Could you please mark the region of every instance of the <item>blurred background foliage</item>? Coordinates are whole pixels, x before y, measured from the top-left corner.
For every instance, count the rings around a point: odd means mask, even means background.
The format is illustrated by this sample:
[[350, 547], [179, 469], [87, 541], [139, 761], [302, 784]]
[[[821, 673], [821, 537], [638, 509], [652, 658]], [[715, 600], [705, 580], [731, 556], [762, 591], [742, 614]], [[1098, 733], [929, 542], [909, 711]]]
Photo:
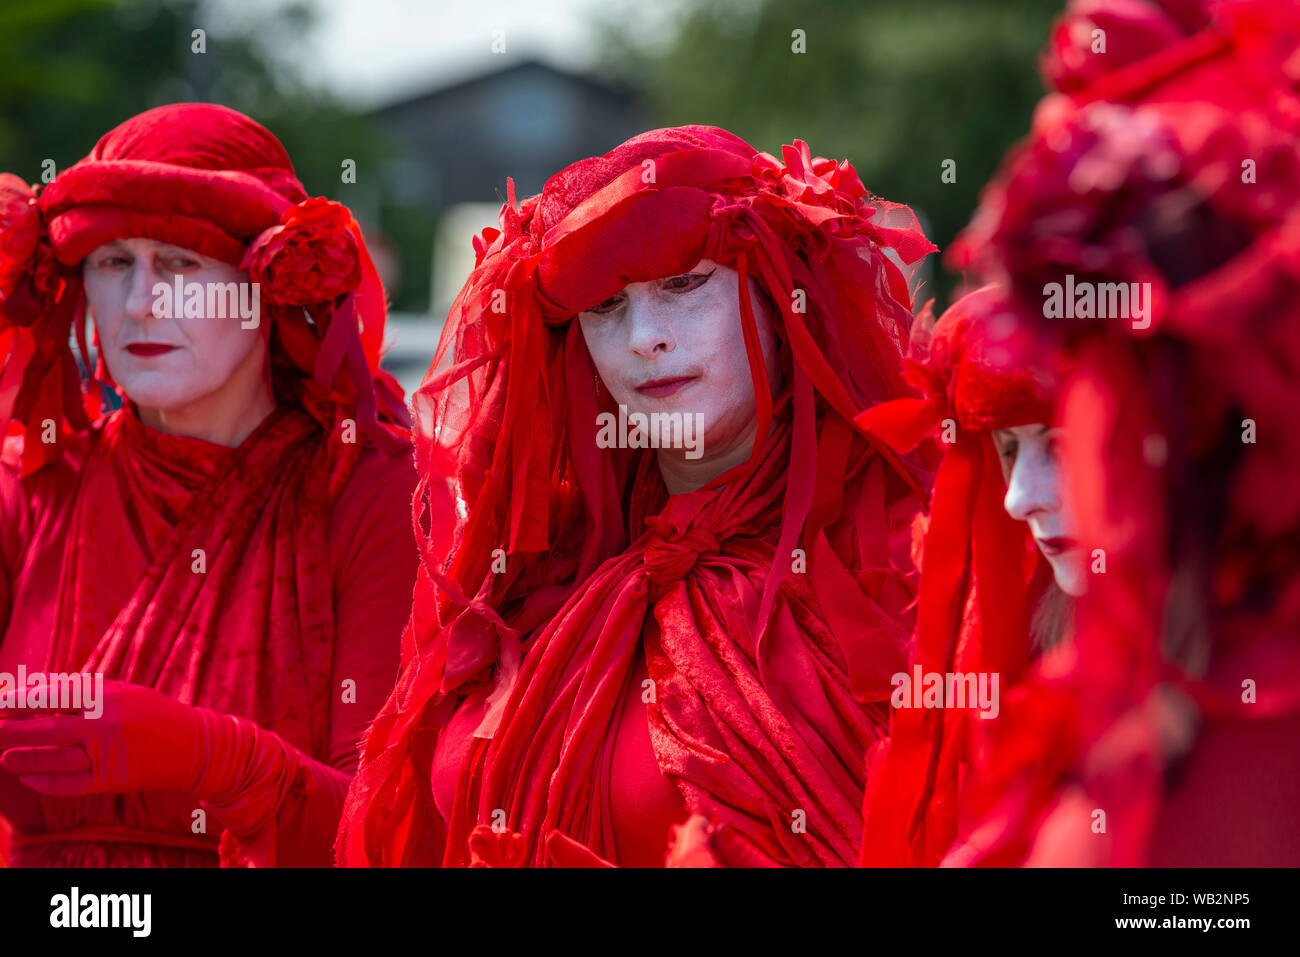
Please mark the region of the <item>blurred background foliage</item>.
[[[655, 126], [702, 123], [724, 126], [772, 154], [797, 137], [808, 141], [815, 155], [851, 159], [869, 190], [916, 207], [932, 239], [944, 249], [972, 214], [981, 185], [989, 179], [1007, 148], [1027, 131], [1032, 107], [1043, 91], [1034, 65], [1061, 0], [683, 0], [670, 8], [667, 30], [639, 31], [632, 3], [601, 6], [589, 49], [574, 59], [640, 91], [643, 110]], [[238, 17], [222, 17], [221, 33], [204, 26], [205, 6], [194, 0], [6, 0], [0, 7], [0, 168], [37, 183], [46, 158], [62, 169], [84, 156], [104, 132], [141, 110], [168, 102], [211, 99], [248, 113], [275, 132], [286, 146], [309, 193], [347, 201], [365, 223], [377, 225], [400, 260], [402, 279], [393, 289], [397, 309], [422, 311], [428, 304], [434, 209], [405, 206], [372, 170], [380, 168], [394, 148], [367, 111], [304, 81], [284, 53], [311, 31], [319, 9], [308, 1], [267, 7], [243, 6]], [[930, 292], [944, 302], [953, 277], [933, 273]], [[206, 55], [191, 54], [191, 30], [208, 28]], [[339, 176], [342, 158], [357, 160], [357, 184], [344, 184]], [[794, 29], [805, 31], [807, 53], [791, 53]], [[943, 160], [956, 161], [956, 183], [941, 182]]]
[[[214, 29], [202, 3], [189, 0], [5, 0], [0, 6], [0, 169], [39, 183], [44, 159], [53, 159], [59, 171], [87, 155], [102, 135], [135, 113], [170, 102], [215, 101], [246, 113], [268, 127], [283, 142], [308, 193], [347, 202], [365, 223], [379, 223], [389, 244], [411, 255], [415, 277], [425, 275], [432, 247], [428, 212], [392, 205], [374, 172], [394, 150], [381, 129], [366, 113], [303, 81], [285, 52], [301, 42], [316, 22], [316, 6], [303, 2], [261, 9], [243, 9]], [[342, 182], [343, 159], [357, 161], [356, 183]], [[194, 55], [192, 30], [205, 29], [205, 54]], [[416, 287], [407, 296], [421, 310], [425, 303]]]

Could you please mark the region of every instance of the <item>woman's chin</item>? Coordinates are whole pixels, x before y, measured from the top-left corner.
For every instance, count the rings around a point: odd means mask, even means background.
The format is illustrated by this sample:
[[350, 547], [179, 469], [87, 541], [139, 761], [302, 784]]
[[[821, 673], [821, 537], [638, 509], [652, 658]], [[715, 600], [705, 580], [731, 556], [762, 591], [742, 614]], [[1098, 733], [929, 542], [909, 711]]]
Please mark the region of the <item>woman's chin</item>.
[[1053, 570], [1055, 581], [1061, 590], [1072, 597], [1079, 597], [1087, 591], [1087, 583], [1082, 552], [1078, 549], [1074, 549], [1069, 552], [1049, 559]]

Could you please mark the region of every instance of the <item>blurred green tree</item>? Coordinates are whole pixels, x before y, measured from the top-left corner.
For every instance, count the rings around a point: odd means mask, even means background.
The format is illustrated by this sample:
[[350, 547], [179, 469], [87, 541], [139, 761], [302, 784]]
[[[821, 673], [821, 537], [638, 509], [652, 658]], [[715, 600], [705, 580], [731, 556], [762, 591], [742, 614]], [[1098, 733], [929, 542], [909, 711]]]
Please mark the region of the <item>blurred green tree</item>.
[[[944, 250], [973, 213], [981, 186], [990, 179], [1006, 149], [1028, 131], [1032, 109], [1044, 92], [1036, 70], [1036, 54], [1044, 46], [1051, 22], [1063, 7], [1061, 0], [768, 0], [685, 0], [670, 12], [666, 31], [649, 31], [611, 11], [600, 24], [600, 72], [640, 85], [658, 125], [701, 123], [722, 126], [779, 157], [781, 145], [803, 138], [816, 155], [852, 160], [867, 188], [886, 198], [910, 204], [918, 211], [932, 240]], [[931, 290], [942, 306], [957, 277], [938, 272]], [[944, 160], [955, 160], [955, 183], [942, 181]], [[795, 30], [803, 30], [806, 53], [793, 52]]]
[[[273, 5], [212, 23], [203, 3], [191, 0], [7, 0], [0, 7], [0, 169], [39, 183], [44, 161], [52, 159], [58, 171], [84, 157], [102, 134], [136, 113], [168, 102], [215, 101], [246, 113], [271, 129], [284, 144], [308, 193], [347, 202], [372, 230], [375, 224], [395, 238], [409, 266], [403, 286], [389, 290], [398, 308], [424, 309], [428, 301], [431, 231], [426, 213], [413, 225], [410, 212], [391, 202], [382, 169], [393, 147], [368, 116], [304, 81], [299, 68], [283, 54], [304, 42], [316, 22], [313, 5], [303, 2]], [[192, 31], [204, 28], [206, 52], [194, 53]], [[343, 163], [347, 158], [356, 162], [355, 182], [343, 182]]]

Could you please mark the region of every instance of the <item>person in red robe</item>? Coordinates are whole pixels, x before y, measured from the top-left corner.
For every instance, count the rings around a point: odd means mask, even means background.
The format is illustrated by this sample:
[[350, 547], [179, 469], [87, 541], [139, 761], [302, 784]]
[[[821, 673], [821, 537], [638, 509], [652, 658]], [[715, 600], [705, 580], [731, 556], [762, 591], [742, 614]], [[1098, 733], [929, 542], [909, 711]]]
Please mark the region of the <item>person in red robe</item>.
[[[12, 827], [12, 865], [173, 866], [332, 864], [332, 843], [361, 734], [391, 687], [418, 557], [408, 516], [415, 480], [400, 387], [377, 367], [386, 311], [384, 293], [356, 223], [343, 205], [306, 195], [279, 140], [246, 116], [214, 104], [180, 104], [142, 112], [103, 136], [87, 157], [36, 192], [12, 174], [0, 178], [0, 426], [6, 438], [0, 476], [0, 811]], [[74, 334], [84, 355], [86, 305], [93, 318], [100, 365], [84, 392], [69, 341]], [[46, 676], [87, 675], [86, 698], [75, 705], [37, 693]], [[123, 406], [101, 416], [99, 383], [118, 388]]]
[[[914, 325], [905, 374], [921, 395], [879, 404], [857, 416], [854, 424], [902, 451], [913, 449], [929, 434], [940, 434], [944, 452], [927, 516], [917, 518], [922, 552], [916, 642], [908, 668], [897, 685], [889, 736], [872, 756], [862, 851], [863, 866], [936, 866], [956, 839], [967, 797], [962, 786], [987, 730], [1002, 721], [1002, 705], [1018, 694], [1017, 684], [1040, 653], [1061, 643], [1068, 628], [1070, 597], [1081, 593], [1083, 572], [1055, 465], [1060, 430], [1053, 428], [1055, 372], [1009, 313], [1004, 293], [990, 285], [962, 296], [933, 324], [927, 308]], [[948, 676], [961, 683], [961, 696], [946, 700]], [[927, 700], [923, 690], [927, 684], [938, 691]]]
[[[914, 599], [908, 526], [924, 498], [925, 470], [853, 430], [853, 415], [903, 392], [901, 350], [913, 316], [907, 281], [892, 256], [913, 264], [932, 249], [907, 209], [869, 196], [849, 163], [816, 158], [799, 142], [777, 159], [718, 128], [690, 126], [652, 131], [562, 171], [522, 204], [510, 193], [499, 224], [476, 241], [477, 266], [453, 305], [434, 365], [414, 400], [422, 560], [398, 685], [367, 736], [338, 837], [338, 860], [348, 865], [663, 866], [674, 826], [673, 865], [856, 865], [867, 750], [885, 730], [891, 676], [903, 667]], [[702, 448], [646, 448], [616, 422], [649, 415], [700, 416]], [[437, 548], [438, 524], [449, 514], [456, 528], [449, 553]]]
[[[1294, 478], [1300, 465], [1300, 378], [1300, 155], [1300, 92], [1294, 68], [1300, 49], [1300, 13], [1292, 3], [1245, 1], [1205, 6], [1203, 26], [1065, 90], [1041, 104], [1029, 140], [1010, 157], [953, 253], [961, 264], [1007, 285], [1020, 322], [1066, 352], [1073, 369], [1062, 395], [1062, 422], [1070, 438], [1063, 463], [1084, 548], [1105, 560], [1078, 603], [1072, 650], [1062, 667], [1027, 683], [970, 786], [975, 822], [960, 835], [948, 864], [1294, 866], [1300, 862], [1300, 776], [1300, 495]], [[1129, 292], [1130, 309], [1100, 315], [1083, 303], [1103, 285]], [[1076, 290], [1067, 313], [1044, 304], [1068, 283]]]

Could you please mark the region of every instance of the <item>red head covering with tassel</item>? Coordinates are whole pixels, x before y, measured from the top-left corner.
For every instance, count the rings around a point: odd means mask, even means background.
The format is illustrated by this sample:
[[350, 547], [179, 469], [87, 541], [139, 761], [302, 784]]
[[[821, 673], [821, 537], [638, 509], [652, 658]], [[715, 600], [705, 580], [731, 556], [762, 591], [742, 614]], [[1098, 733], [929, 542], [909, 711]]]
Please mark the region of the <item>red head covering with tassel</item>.
[[[907, 677], [912, 683], [917, 666], [923, 674], [996, 674], [1003, 689], [1018, 680], [1029, 659], [1028, 584], [1038, 559], [1024, 523], [1012, 519], [1004, 509], [1005, 484], [989, 430], [1053, 421], [1052, 388], [1049, 378], [1025, 361], [1031, 352], [998, 289], [990, 285], [962, 297], [943, 314], [927, 339], [921, 317], [912, 335], [915, 357], [905, 360], [906, 376], [923, 397], [898, 399], [867, 409], [854, 423], [904, 453], [935, 432], [941, 433], [945, 455], [937, 473], [924, 539], [916, 641]], [[906, 707], [895, 707], [889, 738], [874, 757], [867, 801], [862, 863], [867, 866], [936, 865], [956, 835], [959, 775], [965, 755], [970, 709]]]
[[[145, 237], [177, 245], [248, 271], [272, 313], [272, 379], [279, 401], [299, 401], [325, 429], [337, 433], [344, 419], [354, 419], [360, 436], [391, 451], [401, 449], [408, 419], [397, 383], [378, 367], [387, 307], [384, 292], [355, 220], [343, 205], [307, 196], [282, 145], [268, 130], [236, 111], [214, 104], [175, 104], [142, 112], [103, 136], [88, 156], [37, 192], [9, 173], [0, 175], [0, 353], [6, 359], [0, 378], [0, 428], [26, 435], [22, 469], [27, 475], [53, 459], [57, 445], [39, 440], [45, 422], [82, 431], [101, 413], [98, 389], [82, 390], [69, 338], [74, 332], [86, 357], [81, 260], [98, 246], [118, 238]], [[335, 442], [330, 488], [336, 493], [359, 452], [360, 442]]]
[[[481, 800], [458, 803], [446, 842], [446, 862], [466, 862], [466, 833], [483, 819], [478, 805], [513, 787], [510, 828], [526, 838], [508, 857], [543, 863], [546, 844], [574, 840], [598, 851], [608, 845], [587, 797], [589, 764], [604, 740], [598, 732], [647, 621], [684, 596], [683, 578], [702, 590], [707, 607], [676, 605], [651, 666], [679, 668], [657, 678], [661, 692], [650, 722], [660, 764], [693, 806], [724, 818], [763, 860], [850, 863], [856, 858], [857, 813], [845, 810], [861, 787], [861, 754], [846, 773], [811, 770], [831, 760], [823, 735], [842, 736], [783, 698], [782, 668], [823, 667], [805, 654], [810, 637], [779, 610], [778, 592], [796, 578], [815, 584], [835, 646], [829, 660], [846, 662], [845, 688], [814, 708], [872, 737], [849, 693], [864, 701], [882, 701], [907, 633], [896, 618], [911, 599], [892, 563], [906, 564], [906, 527], [921, 498], [922, 476], [881, 442], [873, 450], [850, 426], [858, 410], [903, 393], [898, 360], [912, 317], [907, 282], [885, 250], [913, 263], [932, 250], [907, 209], [868, 196], [850, 164], [813, 157], [803, 142], [785, 148], [780, 160], [717, 128], [690, 126], [652, 131], [556, 174], [540, 195], [517, 203], [511, 186], [500, 224], [477, 241], [478, 263], [452, 308], [434, 366], [416, 396], [417, 521], [424, 530], [423, 565], [397, 689], [370, 732], [340, 832], [339, 857], [350, 863], [405, 863], [440, 827], [428, 793], [427, 747], [467, 693], [495, 684], [500, 689], [474, 748], [487, 767]], [[757, 436], [750, 462], [698, 491], [666, 501], [651, 454], [596, 448], [593, 423], [603, 404], [576, 315], [632, 283], [683, 273], [705, 257], [740, 273], [738, 305], [756, 398]], [[810, 762], [801, 781], [785, 765], [766, 765], [769, 745], [747, 737], [726, 769], [710, 772], [722, 707], [756, 715], [784, 747]], [[756, 680], [742, 687], [723, 681], [695, 688], [671, 648], [721, 640], [725, 631], [732, 664], [753, 659]], [[620, 649], [618, 660], [549, 697], [546, 681], [525, 679], [573, 641], [564, 661], [583, 661], [597, 632]], [[760, 349], [748, 277], [771, 298], [787, 388], [774, 398]], [[833, 524], [848, 517], [857, 538], [835, 539], [846, 552], [870, 543], [872, 569], [845, 566], [828, 542]], [[791, 837], [785, 805], [800, 787], [818, 838]], [[616, 619], [592, 606], [623, 587], [641, 590]], [[759, 548], [739, 569], [701, 573], [700, 565], [734, 568], [731, 536]], [[869, 475], [872, 494], [850, 501], [844, 490], [850, 475]], [[543, 754], [526, 743], [544, 721], [556, 736]], [[790, 575], [788, 558], [797, 547], [807, 549], [809, 575]], [[495, 548], [507, 554], [505, 574], [490, 574]], [[653, 717], [688, 707], [673, 728]], [[876, 220], [883, 211], [904, 222], [891, 228]], [[756, 568], [760, 583], [748, 607], [749, 580]], [[726, 626], [711, 617], [731, 608]]]

